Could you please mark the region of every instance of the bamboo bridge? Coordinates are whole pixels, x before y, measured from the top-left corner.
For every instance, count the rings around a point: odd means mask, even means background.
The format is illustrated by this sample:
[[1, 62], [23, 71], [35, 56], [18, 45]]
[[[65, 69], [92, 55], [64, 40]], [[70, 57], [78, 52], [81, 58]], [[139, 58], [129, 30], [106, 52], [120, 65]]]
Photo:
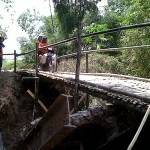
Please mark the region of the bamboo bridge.
[[[30, 147], [30, 149], [43, 149], [43, 150], [55, 148], [59, 144], [66, 138], [71, 135], [83, 126], [89, 124], [93, 123], [97, 124], [95, 118], [103, 118], [106, 114], [113, 115], [108, 113], [113, 107], [120, 107], [126, 110], [129, 116], [131, 111], [142, 114], [145, 112], [150, 102], [150, 80], [148, 79], [122, 75], [101, 73], [94, 74], [92, 73], [80, 73], [79, 88], [80, 94], [79, 98], [78, 105], [83, 105], [83, 103], [89, 104], [87, 97], [90, 95], [99, 98], [103, 100], [106, 106], [101, 106], [97, 108], [86, 109], [83, 111], [75, 112], [73, 104], [73, 96], [75, 84], [75, 73], [62, 73], [64, 72], [56, 73], [52, 73], [41, 71], [38, 72], [39, 82], [39, 103], [43, 109], [46, 113], [36, 126], [27, 137], [20, 147], [24, 147], [24, 149], [29, 149], [26, 147]], [[50, 106], [46, 104], [43, 108], [44, 102], [41, 98], [42, 90], [45, 86], [49, 92], [54, 92], [53, 89], [56, 89], [59, 93], [54, 101]], [[28, 77], [34, 77], [35, 73], [33, 70], [23, 70], [18, 72], [19, 76], [23, 77], [23, 84], [27, 86], [28, 91], [32, 90], [32, 85], [34, 88], [34, 83], [30, 82], [30, 86], [26, 84]], [[118, 136], [113, 138], [123, 138], [125, 135], [125, 133], [130, 133], [126, 128], [125, 131], [120, 131], [124, 133], [124, 134], [118, 132]], [[83, 144], [80, 140], [74, 145], [79, 145], [79, 147], [86, 147], [84, 141]], [[109, 143], [107, 138], [106, 146]], [[111, 124], [107, 123], [108, 127]]]

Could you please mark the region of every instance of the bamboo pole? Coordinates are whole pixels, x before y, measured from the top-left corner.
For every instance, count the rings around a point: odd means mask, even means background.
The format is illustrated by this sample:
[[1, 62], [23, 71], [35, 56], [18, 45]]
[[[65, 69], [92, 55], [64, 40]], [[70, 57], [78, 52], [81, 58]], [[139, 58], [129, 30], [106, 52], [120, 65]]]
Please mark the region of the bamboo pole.
[[14, 73], [16, 73], [16, 50], [14, 50]]
[[76, 67], [75, 82], [75, 88], [74, 103], [74, 108], [75, 112], [78, 111], [78, 107], [79, 93], [79, 80], [80, 68], [81, 54], [81, 39], [80, 35], [81, 31], [81, 27], [80, 24], [77, 32], [77, 47], [78, 45], [77, 52]]
[[[39, 104], [46, 113], [48, 110], [46, 106], [44, 104], [39, 98], [38, 101]], [[28, 88], [27, 92], [34, 100], [35, 98], [35, 96]]]

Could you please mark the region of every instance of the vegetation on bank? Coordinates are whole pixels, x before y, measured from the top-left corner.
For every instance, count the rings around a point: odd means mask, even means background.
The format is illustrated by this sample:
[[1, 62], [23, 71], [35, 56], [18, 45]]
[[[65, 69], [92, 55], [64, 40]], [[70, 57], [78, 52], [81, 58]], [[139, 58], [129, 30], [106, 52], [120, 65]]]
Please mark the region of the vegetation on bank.
[[[19, 59], [21, 60], [17, 60], [16, 64], [17, 62], [17, 69], [27, 69], [28, 68], [33, 69], [34, 67], [34, 63], [26, 63], [25, 60]], [[13, 71], [14, 67], [14, 60], [9, 60], [5, 59], [3, 62], [3, 69], [4, 71], [11, 70]]]

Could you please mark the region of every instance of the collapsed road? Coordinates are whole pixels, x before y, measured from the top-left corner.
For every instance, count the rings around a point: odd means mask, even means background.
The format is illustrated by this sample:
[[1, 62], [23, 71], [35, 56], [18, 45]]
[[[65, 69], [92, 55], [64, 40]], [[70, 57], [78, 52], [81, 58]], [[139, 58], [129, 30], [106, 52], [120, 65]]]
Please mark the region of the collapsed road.
[[[39, 72], [39, 91], [38, 95], [39, 97], [38, 104], [36, 104], [36, 118], [34, 121], [32, 117], [34, 101], [33, 97], [34, 95], [34, 81], [30, 80], [22, 80], [23, 77], [27, 77], [34, 76], [34, 72], [30, 71], [19, 71], [17, 75], [9, 73], [9, 78], [11, 75], [11, 82], [7, 89], [1, 86], [2, 90], [9, 91], [11, 101], [7, 106], [3, 104], [2, 110], [6, 113], [8, 108], [13, 111], [4, 116], [1, 115], [0, 120], [5, 124], [0, 126], [4, 143], [5, 149], [34, 150], [49, 150], [47, 149], [57, 150], [114, 150], [112, 149], [126, 150], [136, 131], [149, 104], [149, 88], [150, 82], [146, 79], [134, 78], [129, 78], [129, 76], [121, 76], [120, 75], [120, 80], [116, 80], [119, 76], [113, 75], [96, 74], [93, 83], [93, 75], [88, 75], [86, 74], [81, 77], [79, 88], [80, 92], [80, 111], [76, 112], [73, 111], [73, 107], [74, 79], [73, 74], [62, 73], [56, 74], [52, 74], [44, 72]], [[142, 149], [147, 150], [149, 149], [148, 139], [142, 137], [148, 136], [149, 126], [149, 117], [140, 136], [133, 149], [140, 150]], [[85, 107], [86, 95], [87, 93], [89, 96], [89, 108]], [[9, 119], [10, 119], [12, 114], [15, 114], [13, 121], [3, 121]], [[4, 96], [1, 93], [0, 102], [4, 101]], [[8, 79], [5, 73], [1, 79], [1, 80]], [[98, 105], [92, 105], [96, 98], [96, 100]], [[94, 83], [98, 81], [98, 85]], [[13, 137], [14, 140], [9, 140]]]

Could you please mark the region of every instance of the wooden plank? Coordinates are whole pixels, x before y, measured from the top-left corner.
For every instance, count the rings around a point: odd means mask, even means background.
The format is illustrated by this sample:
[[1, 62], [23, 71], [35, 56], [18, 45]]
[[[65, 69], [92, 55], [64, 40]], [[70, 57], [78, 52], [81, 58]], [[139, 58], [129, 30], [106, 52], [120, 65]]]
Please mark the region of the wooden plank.
[[60, 129], [52, 139], [46, 141], [46, 144], [41, 147], [40, 146], [40, 150], [50, 150], [54, 148], [57, 143], [59, 143], [67, 136], [65, 135], [69, 135], [76, 127], [72, 125], [66, 125], [61, 129]]
[[39, 122], [35, 128], [30, 133], [19, 147], [20, 147], [24, 148], [21, 150], [28, 150], [32, 149], [39, 150], [49, 150], [60, 142], [72, 132], [75, 128], [75, 126], [71, 126], [70, 123], [70, 119], [68, 103], [67, 97], [64, 95], [60, 95], [54, 102], [51, 106], [48, 111], [44, 116]]
[[[41, 107], [42, 107], [45, 112], [48, 112], [48, 109], [47, 108], [42, 101], [38, 99], [38, 102]], [[28, 88], [27, 92], [34, 100], [35, 98], [35, 96]]]

